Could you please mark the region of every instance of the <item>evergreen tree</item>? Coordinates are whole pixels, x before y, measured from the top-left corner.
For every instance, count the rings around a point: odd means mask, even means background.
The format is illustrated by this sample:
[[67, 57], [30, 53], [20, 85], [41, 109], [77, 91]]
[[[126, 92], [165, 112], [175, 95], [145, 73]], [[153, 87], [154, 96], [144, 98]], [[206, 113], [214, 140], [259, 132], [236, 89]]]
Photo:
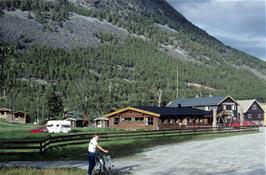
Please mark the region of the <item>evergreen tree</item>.
[[63, 103], [62, 98], [59, 92], [57, 92], [55, 86], [54, 87], [53, 85], [52, 90], [49, 91], [47, 95], [48, 109], [49, 115], [49, 119], [58, 119], [62, 118], [63, 108]]

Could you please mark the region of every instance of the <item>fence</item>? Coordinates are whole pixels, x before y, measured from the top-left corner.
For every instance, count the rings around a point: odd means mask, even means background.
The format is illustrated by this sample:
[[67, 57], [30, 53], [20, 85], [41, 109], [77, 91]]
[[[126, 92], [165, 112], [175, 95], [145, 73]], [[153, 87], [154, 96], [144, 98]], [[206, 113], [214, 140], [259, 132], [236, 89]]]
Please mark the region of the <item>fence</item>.
[[[259, 131], [259, 127], [251, 127], [229, 128], [222, 128], [218, 127], [216, 128], [197, 128], [177, 129], [157, 130], [135, 131], [124, 131], [110, 132], [98, 133], [101, 141], [108, 141], [120, 139], [141, 139], [146, 138], [167, 137], [177, 136], [194, 135], [206, 134], [227, 133], [240, 132], [255, 131]], [[61, 146], [71, 145], [76, 144], [88, 143], [92, 136], [92, 134], [84, 133], [80, 133], [78, 134], [70, 134], [58, 136], [52, 136], [47, 138], [43, 140], [32, 140], [27, 141], [23, 140], [9, 141], [0, 141], [0, 154], [9, 153], [7, 154], [14, 153], [30, 153], [37, 152], [44, 153], [48, 150], [54, 147]]]

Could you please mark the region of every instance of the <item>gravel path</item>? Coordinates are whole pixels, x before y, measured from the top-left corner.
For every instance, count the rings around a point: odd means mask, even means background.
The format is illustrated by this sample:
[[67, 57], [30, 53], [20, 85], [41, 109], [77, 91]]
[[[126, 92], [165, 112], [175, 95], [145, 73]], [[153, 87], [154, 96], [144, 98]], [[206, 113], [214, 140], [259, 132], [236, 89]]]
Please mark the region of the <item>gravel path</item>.
[[[265, 134], [263, 130], [261, 132], [254, 134], [244, 135], [200, 141], [194, 141], [168, 145], [169, 146], [159, 146], [138, 154], [134, 156], [126, 157], [114, 160], [115, 168], [122, 174], [147, 175], [212, 175], [265, 175]], [[53, 161], [51, 162], [8, 162], [3, 164], [6, 166], [39, 167], [43, 168], [74, 167], [87, 169], [87, 161]]]

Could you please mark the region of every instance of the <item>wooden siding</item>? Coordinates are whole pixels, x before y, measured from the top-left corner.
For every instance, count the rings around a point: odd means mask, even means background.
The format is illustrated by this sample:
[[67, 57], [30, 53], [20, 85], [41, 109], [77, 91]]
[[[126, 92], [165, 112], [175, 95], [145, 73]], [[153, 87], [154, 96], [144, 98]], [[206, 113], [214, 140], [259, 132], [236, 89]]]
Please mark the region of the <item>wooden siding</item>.
[[[139, 129], [151, 130], [151, 129], [155, 130], [160, 129], [173, 129], [190, 127], [195, 126], [211, 126], [212, 123], [211, 118], [205, 118], [204, 116], [200, 117], [194, 117], [186, 116], [178, 117], [174, 116], [162, 117], [156, 117], [136, 111], [129, 110], [120, 113], [116, 113], [115, 115], [109, 117], [109, 127], [111, 128], [126, 129], [132, 130]], [[148, 118], [152, 118], [153, 122], [152, 126], [148, 124]], [[137, 120], [141, 118], [142, 120]]]
[[[264, 119], [264, 112], [262, 108], [260, 107], [261, 106], [256, 103], [258, 102], [254, 102], [250, 107], [246, 113], [244, 113], [244, 120], [253, 121], [263, 121]], [[256, 110], [253, 109], [253, 105], [256, 105]], [[261, 118], [258, 118], [259, 113], [261, 116]], [[251, 118], [248, 117], [248, 115], [251, 115]]]
[[[109, 117], [109, 126], [110, 128], [129, 129], [131, 130], [136, 129], [159, 129], [158, 124], [158, 118], [150, 115], [130, 110], [127, 111], [113, 115], [114, 116]], [[153, 119], [153, 123], [152, 125], [148, 125], [148, 118], [152, 118]], [[143, 118], [143, 121], [136, 121], [136, 118]], [[115, 124], [115, 119], [118, 118], [119, 118], [119, 120], [118, 124]], [[126, 120], [130, 118], [131, 119], [130, 121]]]
[[[238, 109], [238, 104], [230, 98], [228, 96], [228, 98], [223, 101], [223, 102], [219, 104], [218, 108], [217, 113], [219, 113], [223, 111], [232, 111], [235, 118], [236, 117], [237, 119], [238, 115], [238, 111], [237, 113]], [[226, 107], [231, 106], [231, 108], [229, 109]], [[232, 109], [232, 107], [234, 104], [234, 109]]]

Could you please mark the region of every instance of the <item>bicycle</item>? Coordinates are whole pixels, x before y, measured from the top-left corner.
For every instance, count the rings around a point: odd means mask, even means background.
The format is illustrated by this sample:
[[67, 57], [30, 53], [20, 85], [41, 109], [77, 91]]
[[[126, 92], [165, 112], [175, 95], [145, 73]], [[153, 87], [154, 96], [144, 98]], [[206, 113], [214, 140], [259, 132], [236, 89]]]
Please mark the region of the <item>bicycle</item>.
[[96, 164], [94, 170], [94, 175], [113, 175], [113, 170], [114, 166], [112, 162], [111, 156], [109, 155], [98, 152], [96, 154], [95, 162]]

